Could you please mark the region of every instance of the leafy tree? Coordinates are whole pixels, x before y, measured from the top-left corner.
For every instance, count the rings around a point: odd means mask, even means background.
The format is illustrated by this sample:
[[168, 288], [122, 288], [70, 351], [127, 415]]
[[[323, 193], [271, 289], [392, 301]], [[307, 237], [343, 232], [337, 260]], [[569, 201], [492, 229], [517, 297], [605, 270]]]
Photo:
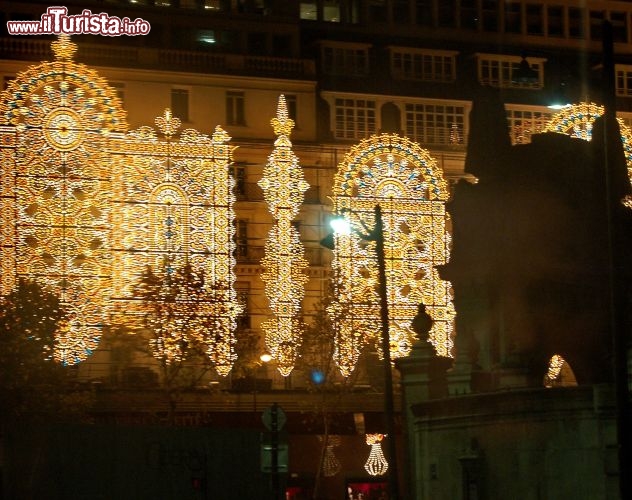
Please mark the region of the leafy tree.
[[16, 421], [32, 420], [40, 418], [48, 421], [81, 418], [91, 402], [91, 392], [78, 390], [72, 381], [73, 368], [60, 365], [52, 359], [56, 332], [65, 315], [58, 297], [34, 281], [20, 279], [14, 291], [0, 299], [0, 397], [4, 410], [1, 414], [6, 425]]
[[[221, 335], [222, 329], [220, 323], [235, 305], [226, 302], [228, 287], [220, 283], [208, 284], [203, 272], [195, 270], [189, 263], [177, 269], [166, 267], [160, 274], [148, 267], [142, 275], [136, 288], [137, 305], [133, 308], [135, 315], [129, 317], [123, 326], [114, 329], [110, 343], [129, 364], [140, 357], [157, 366], [161, 385], [169, 403], [168, 423], [173, 424], [177, 405], [185, 391], [197, 387], [216, 368], [235, 362], [235, 341], [227, 339]], [[218, 354], [208, 353], [211, 345]]]

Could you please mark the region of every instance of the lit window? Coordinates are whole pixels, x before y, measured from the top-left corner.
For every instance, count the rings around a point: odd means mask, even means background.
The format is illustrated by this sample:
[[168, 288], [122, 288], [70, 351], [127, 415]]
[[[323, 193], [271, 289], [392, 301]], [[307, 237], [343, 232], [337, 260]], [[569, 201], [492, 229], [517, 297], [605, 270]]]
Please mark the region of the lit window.
[[185, 122], [189, 121], [189, 91], [185, 89], [180, 89], [176, 88], [171, 90], [171, 109], [174, 116]]
[[375, 101], [360, 99], [347, 99], [337, 98], [335, 101], [335, 125], [334, 136], [339, 139], [362, 139], [368, 137], [376, 132], [376, 124]]
[[331, 74], [357, 76], [366, 76], [369, 72], [369, 64], [368, 51], [369, 45], [365, 44], [343, 44], [337, 45], [323, 44], [321, 53], [322, 57], [322, 68], [325, 74]]
[[546, 59], [530, 57], [526, 58], [530, 68], [536, 77], [534, 81], [518, 81], [513, 78], [516, 72], [520, 70], [521, 57], [504, 55], [488, 54], [478, 54], [478, 75], [479, 83], [493, 87], [508, 88], [542, 89], [544, 79], [543, 66]]
[[616, 94], [619, 96], [623, 96], [628, 97], [632, 96], [632, 65], [615, 65], [615, 72], [616, 78], [615, 82], [616, 88]]
[[391, 50], [391, 66], [392, 76], [397, 79], [401, 79], [423, 81], [452, 82], [456, 79], [455, 60], [456, 52], [450, 51], [429, 51], [396, 47]]
[[323, 7], [323, 20], [330, 22], [340, 22], [340, 0], [325, 0]]
[[208, 30], [198, 30], [197, 40], [200, 44], [207, 45], [213, 45], [217, 42], [214, 30]]
[[465, 110], [464, 106], [423, 103], [411, 104], [405, 106], [406, 135], [421, 144], [462, 144], [464, 140], [464, 132]]
[[238, 330], [250, 329], [251, 327], [249, 303], [250, 301], [250, 282], [235, 282], [235, 287], [237, 295], [237, 302], [243, 306], [241, 314], [237, 318], [237, 326]]
[[303, 2], [300, 3], [300, 19], [307, 20], [317, 20], [317, 2], [315, 1]]
[[226, 96], [226, 122], [230, 125], [239, 125], [241, 126], [245, 125], [245, 94], [241, 91], [227, 91]]

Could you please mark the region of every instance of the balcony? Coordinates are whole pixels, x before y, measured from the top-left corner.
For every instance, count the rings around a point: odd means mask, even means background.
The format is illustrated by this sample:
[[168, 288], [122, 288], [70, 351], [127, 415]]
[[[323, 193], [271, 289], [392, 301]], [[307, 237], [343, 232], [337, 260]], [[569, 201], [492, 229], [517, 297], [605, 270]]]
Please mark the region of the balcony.
[[[226, 74], [266, 74], [294, 78], [315, 77], [314, 60], [291, 58], [214, 53], [206, 51], [195, 51], [127, 46], [108, 43], [101, 44], [81, 43], [76, 55], [76, 60], [87, 64], [120, 67], [149, 68], [158, 68], [163, 70], [186, 71]], [[52, 59], [50, 40], [34, 39], [27, 37], [1, 37], [0, 42], [0, 58], [5, 59], [39, 61]]]

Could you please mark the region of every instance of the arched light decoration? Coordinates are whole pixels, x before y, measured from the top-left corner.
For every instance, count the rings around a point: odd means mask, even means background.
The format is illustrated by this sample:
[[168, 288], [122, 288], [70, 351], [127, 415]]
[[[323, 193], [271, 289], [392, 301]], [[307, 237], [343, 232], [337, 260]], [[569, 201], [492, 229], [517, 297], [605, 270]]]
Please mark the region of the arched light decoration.
[[264, 197], [275, 222], [269, 233], [265, 246], [265, 255], [261, 262], [263, 268], [262, 279], [265, 284], [265, 291], [273, 317], [268, 319], [262, 324], [267, 349], [276, 362], [279, 372], [284, 376], [288, 376], [293, 369], [302, 340], [304, 327], [300, 319], [301, 305], [308, 278], [305, 271], [308, 266], [297, 229], [292, 225], [292, 221], [298, 213], [309, 185], [305, 180], [297, 158], [294, 154], [289, 136], [295, 123], [289, 118], [285, 98], [281, 95], [278, 102], [277, 116], [270, 121], [277, 139], [274, 144], [274, 149], [264, 169], [262, 178], [258, 183], [264, 193]]
[[369, 456], [364, 466], [365, 470], [372, 476], [380, 476], [385, 474], [388, 470], [389, 466], [382, 450], [381, 443], [385, 436], [384, 434], [366, 434], [366, 444], [371, 447]]
[[[566, 134], [574, 137], [589, 141], [592, 139], [592, 130], [595, 119], [603, 115], [604, 111], [604, 107], [594, 103], [582, 102], [567, 107], [552, 116], [544, 128], [544, 132], [554, 132]], [[617, 118], [620, 129], [621, 137], [630, 181], [632, 184], [632, 130], [625, 124], [621, 118]], [[632, 208], [632, 197], [628, 196], [623, 202], [627, 207]]]
[[[451, 284], [439, 277], [436, 267], [449, 261], [450, 223], [445, 207], [449, 192], [441, 170], [428, 152], [412, 141], [393, 134], [382, 134], [364, 140], [346, 155], [335, 177], [333, 204], [334, 212], [345, 217], [357, 232], [364, 233], [374, 225], [374, 206], [380, 204], [384, 226], [384, 241], [392, 359], [408, 355], [416, 336], [410, 326], [420, 303], [424, 303], [434, 323], [428, 335], [439, 356], [451, 356], [455, 312], [452, 300]], [[335, 247], [332, 265], [336, 299], [328, 310], [337, 327], [335, 360], [343, 376], [347, 376], [353, 371], [363, 346], [370, 345], [382, 355], [378, 326], [380, 317], [378, 290], [378, 271], [374, 242], [366, 242], [353, 232], [335, 235]]]
[[2, 245], [0, 249], [0, 294], [8, 294], [20, 277], [35, 278], [59, 296], [68, 317], [55, 339], [54, 358], [63, 364], [72, 365], [84, 360], [98, 345], [103, 323], [107, 320], [111, 283], [111, 265], [110, 254], [112, 226], [111, 183], [112, 166], [107, 151], [107, 141], [110, 134], [124, 132], [127, 127], [125, 114], [115, 91], [96, 72], [71, 60], [77, 47], [66, 34], [51, 44], [55, 60], [32, 66], [17, 75], [0, 97], [0, 226]]
[[219, 375], [226, 376], [236, 360], [235, 339], [236, 322], [241, 310], [235, 289], [234, 192], [234, 182], [229, 171], [233, 148], [228, 144], [230, 137], [218, 126], [211, 137], [190, 128], [178, 133], [182, 122], [168, 108], [155, 121], [159, 133], [147, 125], [110, 141], [116, 167], [114, 178], [117, 223], [121, 230], [114, 234], [113, 294], [122, 310], [147, 268], [152, 269], [161, 285], [151, 296], [156, 298], [156, 304], [146, 300], [138, 300], [138, 312], [146, 317], [152, 332], [151, 346], [155, 357], [167, 363], [178, 361], [185, 355], [181, 346], [198, 346], [205, 350]]
[[547, 371], [547, 372], [544, 378], [544, 386], [548, 388], [564, 386], [576, 386], [577, 382], [572, 369], [565, 359], [560, 354], [556, 354], [551, 357]]

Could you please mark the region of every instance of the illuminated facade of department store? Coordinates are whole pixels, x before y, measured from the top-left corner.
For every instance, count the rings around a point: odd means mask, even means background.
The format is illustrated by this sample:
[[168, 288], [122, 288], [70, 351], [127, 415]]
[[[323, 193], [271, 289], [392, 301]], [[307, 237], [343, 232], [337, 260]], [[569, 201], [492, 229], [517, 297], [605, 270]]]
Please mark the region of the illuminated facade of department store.
[[[294, 423], [313, 408], [306, 368], [300, 364], [302, 336], [334, 281], [335, 299], [329, 310], [339, 325], [335, 359], [341, 377], [356, 373], [355, 387], [337, 409], [350, 423], [340, 426], [339, 460], [365, 454], [364, 432], [379, 432], [383, 388], [380, 384], [379, 306], [374, 245], [353, 236], [339, 236], [335, 252], [321, 246], [334, 213], [346, 214], [358, 230], [374, 225], [373, 207], [380, 203], [384, 216], [392, 357], [400, 358], [409, 387], [426, 383], [405, 361], [420, 356], [430, 365], [412, 327], [418, 304], [424, 303], [433, 321], [429, 336], [432, 356], [452, 364], [461, 326], [452, 283], [441, 276], [450, 261], [453, 223], [449, 208], [458, 181], [476, 186], [478, 178], [466, 169], [466, 152], [472, 135], [470, 113], [480, 85], [496, 89], [504, 104], [511, 145], [529, 145], [532, 135], [551, 130], [589, 140], [594, 120], [603, 113], [600, 90], [601, 26], [604, 16], [613, 24], [617, 114], [626, 155], [632, 151], [632, 7], [624, 2], [497, 2], [385, 0], [244, 1], [66, 2], [66, 7], [148, 20], [153, 28], [148, 36], [110, 38], [85, 35], [54, 41], [53, 37], [7, 36], [0, 38], [0, 71], [5, 88], [0, 105], [2, 241], [0, 293], [8, 294], [19, 277], [34, 277], [58, 292], [71, 314], [60, 334], [55, 358], [75, 367], [79, 380], [98, 383], [104, 393], [126, 388], [148, 393], [159, 383], [151, 358], [121, 364], [102, 334], [109, 326], [143, 314], [134, 287], [148, 266], [170, 272], [187, 264], [205, 276], [214, 291], [191, 341], [203, 344], [214, 370], [181, 405], [176, 422], [203, 426], [204, 414], [223, 413], [252, 427], [241, 415], [278, 401]], [[415, 498], [478, 498], [475, 489], [492, 494], [491, 473], [483, 480], [481, 453], [467, 441], [449, 467], [414, 450], [431, 425], [402, 406], [401, 430], [416, 435], [403, 462], [417, 463], [417, 472], [408, 472]], [[464, 326], [477, 341], [476, 366], [490, 378], [480, 386], [452, 378], [445, 390], [447, 400], [468, 393], [534, 389], [529, 380], [508, 369], [515, 355], [500, 323]], [[241, 390], [230, 370], [236, 362], [236, 331], [256, 336], [259, 351], [270, 353], [273, 361], [259, 366], [255, 378], [265, 386]], [[551, 351], [541, 377], [547, 386], [592, 384], [572, 371], [573, 361]], [[48, 5], [38, 2], [0, 2], [5, 20], [38, 19]], [[114, 397], [104, 397], [101, 415], [119, 422], [144, 421], [143, 411], [130, 411]], [[181, 331], [165, 329], [172, 343], [152, 344], [158, 360], [178, 360]], [[367, 475], [360, 462], [343, 468], [331, 487], [337, 492], [348, 478]], [[548, 106], [561, 93], [573, 106], [559, 111]], [[474, 431], [461, 422], [454, 425], [473, 438]], [[158, 412], [162, 403], [145, 399], [144, 404]], [[599, 491], [612, 492], [612, 473]], [[452, 485], [439, 487], [444, 474]], [[432, 400], [437, 393], [420, 391]]]

